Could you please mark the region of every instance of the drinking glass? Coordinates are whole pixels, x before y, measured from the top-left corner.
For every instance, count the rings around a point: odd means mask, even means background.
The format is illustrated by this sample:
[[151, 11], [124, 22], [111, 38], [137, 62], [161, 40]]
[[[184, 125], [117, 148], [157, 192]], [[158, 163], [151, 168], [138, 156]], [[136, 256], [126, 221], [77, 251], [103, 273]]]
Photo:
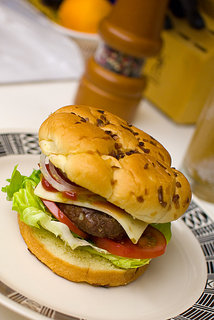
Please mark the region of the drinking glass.
[[192, 138], [184, 158], [182, 169], [189, 180], [192, 188], [193, 193], [197, 196], [202, 199], [210, 202], [214, 202], [214, 88], [213, 91], [202, 111], [197, 122], [195, 131]]

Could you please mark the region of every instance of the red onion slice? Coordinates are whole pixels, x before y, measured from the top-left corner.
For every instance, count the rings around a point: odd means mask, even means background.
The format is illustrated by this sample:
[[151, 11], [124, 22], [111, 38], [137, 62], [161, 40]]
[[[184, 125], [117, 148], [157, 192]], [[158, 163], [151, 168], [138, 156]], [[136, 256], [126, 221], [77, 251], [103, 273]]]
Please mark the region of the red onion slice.
[[40, 159], [40, 169], [44, 177], [51, 185], [53, 187], [57, 190], [61, 192], [63, 192], [68, 191], [66, 187], [65, 187], [61, 184], [56, 181], [50, 174], [47, 169], [46, 164], [46, 156], [43, 154], [41, 154]]
[[58, 182], [64, 186], [66, 188], [68, 189], [66, 191], [70, 190], [72, 187], [69, 183], [64, 180], [58, 173], [53, 164], [49, 161], [49, 167], [51, 176]]
[[91, 194], [92, 192], [89, 191], [81, 187], [79, 187], [73, 184], [68, 182], [59, 175], [56, 169], [53, 164], [49, 161], [49, 167], [51, 175], [61, 184], [67, 188], [66, 192], [67, 191], [74, 191], [74, 192]]
[[74, 192], [79, 194], [92, 195], [93, 195], [93, 193], [86, 189], [81, 187], [78, 187], [72, 184], [72, 183], [73, 182], [69, 183], [62, 178], [58, 173], [53, 164], [49, 161], [49, 164], [50, 174], [46, 166], [46, 156], [43, 154], [41, 154], [40, 161], [40, 169], [44, 177], [51, 185], [53, 187], [57, 190], [61, 192]]

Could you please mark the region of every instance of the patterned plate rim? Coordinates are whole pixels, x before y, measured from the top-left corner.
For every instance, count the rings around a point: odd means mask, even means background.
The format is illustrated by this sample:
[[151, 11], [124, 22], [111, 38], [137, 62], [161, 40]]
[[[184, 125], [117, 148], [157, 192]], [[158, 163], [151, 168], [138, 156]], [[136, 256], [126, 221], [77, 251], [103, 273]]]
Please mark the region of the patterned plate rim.
[[[188, 209], [182, 218], [182, 219], [192, 232], [199, 242], [205, 257], [207, 266], [207, 279], [204, 291], [200, 297], [195, 303], [194, 305], [181, 314], [168, 320], [198, 320], [196, 319], [210, 320], [214, 319], [214, 222], [193, 200]], [[37, 134], [31, 133], [20, 132], [18, 133], [0, 133], [0, 157], [11, 155], [28, 154], [39, 154], [40, 152]], [[58, 320], [82, 320], [84, 319], [67, 315], [42, 305], [20, 294], [0, 281], [0, 294], [24, 307], [25, 307], [48, 318]]]

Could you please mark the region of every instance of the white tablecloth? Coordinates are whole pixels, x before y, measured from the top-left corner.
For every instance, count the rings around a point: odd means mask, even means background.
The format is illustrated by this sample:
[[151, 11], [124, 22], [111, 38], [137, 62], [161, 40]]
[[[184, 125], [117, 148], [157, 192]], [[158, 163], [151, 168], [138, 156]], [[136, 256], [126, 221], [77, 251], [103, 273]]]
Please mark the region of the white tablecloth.
[[0, 55], [0, 84], [15, 82], [47, 80], [72, 79], [78, 79], [83, 72], [84, 64], [83, 58], [77, 45], [69, 38], [55, 30], [50, 22], [44, 16], [40, 14], [24, 0], [0, 0]]

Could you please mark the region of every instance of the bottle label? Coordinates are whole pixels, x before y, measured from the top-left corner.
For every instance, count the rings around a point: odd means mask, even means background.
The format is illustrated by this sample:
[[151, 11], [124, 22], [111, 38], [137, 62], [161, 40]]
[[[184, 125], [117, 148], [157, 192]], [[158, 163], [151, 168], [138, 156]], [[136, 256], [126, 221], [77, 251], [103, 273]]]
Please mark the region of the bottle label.
[[101, 42], [98, 47], [95, 54], [95, 59], [98, 64], [107, 69], [118, 74], [129, 77], [138, 78], [142, 75], [142, 68], [145, 60], [141, 58], [134, 57], [126, 54], [111, 47], [105, 43]]

